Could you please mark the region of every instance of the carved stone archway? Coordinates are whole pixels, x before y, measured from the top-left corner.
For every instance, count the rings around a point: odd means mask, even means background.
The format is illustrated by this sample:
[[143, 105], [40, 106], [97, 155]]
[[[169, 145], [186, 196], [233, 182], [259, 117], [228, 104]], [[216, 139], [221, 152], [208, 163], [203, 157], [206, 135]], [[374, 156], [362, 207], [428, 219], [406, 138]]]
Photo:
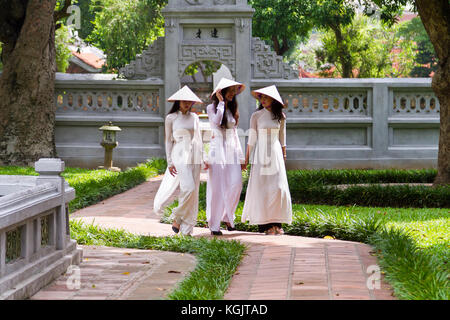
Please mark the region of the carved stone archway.
[[[167, 5], [163, 10], [163, 15], [165, 19], [165, 37], [158, 39], [133, 61], [118, 72], [128, 79], [143, 79], [156, 78], [164, 81], [164, 90], [166, 99], [174, 92], [180, 88], [180, 80], [186, 67], [197, 61], [210, 60], [221, 62], [229, 68], [234, 79], [245, 84], [249, 88], [239, 95], [238, 101], [241, 106], [241, 118], [240, 125], [244, 130], [248, 129], [250, 116], [252, 111], [250, 105], [255, 104], [250, 92], [252, 79], [298, 79], [298, 73], [287, 64], [283, 62], [282, 57], [276, 55], [265, 42], [257, 38], [252, 38], [252, 20], [254, 9], [248, 5], [247, 0], [169, 0]], [[172, 106], [166, 102], [166, 113]]]

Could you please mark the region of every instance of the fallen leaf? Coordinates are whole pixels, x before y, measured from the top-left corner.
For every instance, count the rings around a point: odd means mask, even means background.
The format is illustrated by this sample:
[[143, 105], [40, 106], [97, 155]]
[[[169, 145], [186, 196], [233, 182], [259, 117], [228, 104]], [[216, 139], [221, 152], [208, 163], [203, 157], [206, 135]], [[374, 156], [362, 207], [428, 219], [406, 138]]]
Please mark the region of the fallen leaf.
[[124, 255], [131, 255], [131, 253], [125, 252]]
[[297, 285], [302, 285], [305, 283], [300, 281], [295, 283]]
[[166, 290], [167, 289], [161, 288], [157, 288], [157, 290], [162, 291]]
[[334, 237], [330, 236], [325, 236], [324, 239], [336, 239]]
[[121, 274], [125, 275], [129, 275], [131, 273], [129, 272], [124, 272]]
[[179, 274], [182, 272], [176, 271], [171, 270], [167, 272], [170, 273], [175, 273]]
[[93, 283], [92, 288], [96, 288], [96, 285], [94, 284]]

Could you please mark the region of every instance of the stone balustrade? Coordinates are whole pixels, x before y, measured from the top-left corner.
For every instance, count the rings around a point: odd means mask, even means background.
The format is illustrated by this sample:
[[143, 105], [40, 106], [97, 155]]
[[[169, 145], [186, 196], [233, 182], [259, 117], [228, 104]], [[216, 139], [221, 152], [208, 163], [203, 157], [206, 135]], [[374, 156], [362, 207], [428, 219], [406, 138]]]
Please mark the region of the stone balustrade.
[[[275, 84], [287, 103], [287, 164], [289, 169], [300, 168], [412, 168], [435, 167], [437, 163], [439, 128], [439, 103], [431, 88], [431, 79], [420, 78], [414, 79], [303, 79], [293, 80], [271, 79], [254, 79], [251, 83], [251, 90]], [[123, 129], [118, 135], [119, 146], [114, 150], [113, 160], [115, 165], [124, 168], [153, 157], [165, 157], [164, 144], [164, 119], [170, 105], [161, 100], [164, 95], [164, 82], [158, 78], [149, 78], [145, 80], [114, 80], [115, 75], [73, 75], [57, 74], [55, 101], [57, 105], [56, 145], [58, 154], [68, 165], [94, 168], [103, 162], [103, 150], [100, 145], [101, 135], [97, 128], [110, 121]], [[240, 102], [241, 115], [240, 123], [243, 148], [251, 114], [256, 105], [254, 99], [249, 107]], [[207, 133], [207, 119], [202, 126]]]
[[64, 171], [64, 162], [58, 159], [42, 159], [35, 163], [35, 169], [39, 176], [14, 176], [0, 175], [0, 299], [21, 299], [29, 297], [67, 270], [70, 265], [79, 264], [83, 252], [77, 247], [75, 240], [70, 239], [70, 234], [67, 202], [75, 198], [75, 192], [59, 174]]

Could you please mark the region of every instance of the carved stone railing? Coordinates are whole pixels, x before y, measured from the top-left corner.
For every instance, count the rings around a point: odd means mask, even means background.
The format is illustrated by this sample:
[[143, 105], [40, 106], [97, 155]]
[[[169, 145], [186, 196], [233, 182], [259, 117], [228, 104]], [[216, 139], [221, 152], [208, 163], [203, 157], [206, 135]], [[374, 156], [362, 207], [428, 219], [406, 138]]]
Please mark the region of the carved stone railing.
[[[254, 79], [247, 91], [275, 84], [289, 106], [285, 110], [287, 118], [288, 168], [356, 167], [365, 168], [408, 168], [435, 167], [437, 162], [439, 127], [439, 103], [431, 88], [431, 79], [305, 79], [293, 80], [271, 79]], [[103, 163], [103, 150], [100, 145], [101, 135], [98, 128], [109, 120], [123, 129], [118, 134], [119, 146], [113, 151], [114, 164], [123, 168], [134, 165], [152, 157], [165, 157], [164, 140], [164, 119], [168, 110], [163, 107], [164, 85], [162, 80], [154, 78], [143, 80], [112, 80], [112, 76], [58, 75], [56, 85], [57, 120], [55, 137], [58, 156], [71, 166], [83, 166], [93, 168]], [[240, 127], [247, 128], [252, 110], [246, 115], [244, 108], [249, 108], [241, 103]], [[242, 129], [241, 136], [246, 133]]]
[[41, 176], [0, 176], [0, 300], [7, 299], [23, 299], [31, 296], [67, 270], [70, 265], [79, 264], [81, 260], [82, 252], [77, 246], [75, 240], [70, 239], [67, 203], [75, 197], [75, 191], [59, 175], [64, 169], [64, 163], [58, 159], [42, 159], [36, 162], [35, 169]]
[[275, 83], [287, 104], [287, 128], [288, 168], [355, 168], [394, 168], [436, 167], [440, 120], [438, 100], [431, 89], [431, 79], [302, 79], [286, 81], [253, 80], [252, 90]]
[[63, 158], [67, 165], [95, 168], [103, 163], [104, 151], [100, 144], [101, 140], [101, 134], [98, 128], [111, 121], [123, 130], [117, 134], [119, 143], [113, 154], [114, 164], [120, 167], [134, 166], [138, 162], [143, 162], [152, 156], [164, 156], [164, 129], [165, 105], [163, 101], [164, 91], [163, 81], [156, 78], [149, 78], [145, 80], [130, 80], [116, 79], [118, 75], [81, 75], [57, 74], [55, 93], [55, 102], [57, 107], [55, 137], [58, 157]]

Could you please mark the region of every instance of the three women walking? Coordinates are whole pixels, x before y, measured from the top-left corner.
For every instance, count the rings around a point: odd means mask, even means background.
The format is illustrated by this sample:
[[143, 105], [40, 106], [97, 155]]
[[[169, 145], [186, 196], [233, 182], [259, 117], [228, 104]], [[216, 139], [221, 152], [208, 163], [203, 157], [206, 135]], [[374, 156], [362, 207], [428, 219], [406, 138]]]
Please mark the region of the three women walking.
[[154, 201], [154, 211], [160, 213], [179, 185], [178, 207], [172, 210], [173, 232], [191, 235], [198, 215], [198, 198], [201, 164], [208, 172], [206, 203], [206, 214], [209, 228], [212, 235], [222, 235], [220, 225], [223, 221], [229, 231], [235, 230], [235, 212], [239, 202], [242, 189], [242, 170], [246, 170], [248, 164], [252, 164], [241, 221], [258, 225], [260, 231], [269, 234], [283, 234], [281, 223], [292, 223], [292, 208], [285, 167], [286, 151], [286, 115], [282, 112], [283, 102], [275, 86], [266, 87], [251, 93], [260, 103], [259, 109], [251, 116], [247, 151], [244, 157], [238, 135], [239, 111], [236, 96], [245, 90], [244, 84], [223, 78], [219, 83], [211, 95], [212, 103], [206, 108], [212, 133], [211, 137], [209, 155], [204, 154], [198, 116], [190, 111], [193, 104], [202, 101], [186, 86], [173, 95], [168, 101], [175, 102], [165, 121], [166, 142], [166, 152], [168, 167]]

